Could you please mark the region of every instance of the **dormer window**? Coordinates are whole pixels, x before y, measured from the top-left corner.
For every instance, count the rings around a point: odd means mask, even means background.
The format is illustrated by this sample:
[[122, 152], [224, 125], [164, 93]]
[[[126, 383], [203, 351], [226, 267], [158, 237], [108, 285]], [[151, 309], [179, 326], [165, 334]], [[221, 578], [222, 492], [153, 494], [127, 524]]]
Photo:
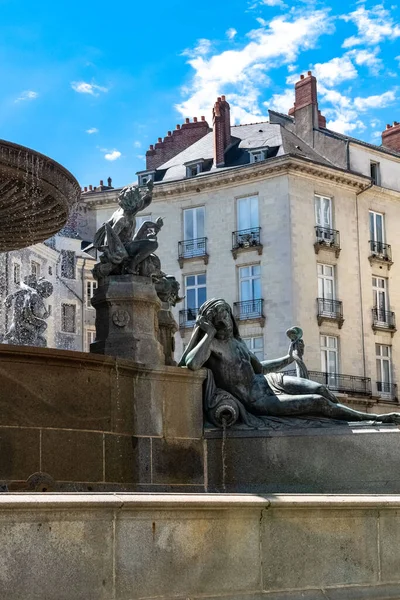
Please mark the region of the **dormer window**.
[[198, 159], [198, 160], [185, 163], [184, 165], [186, 168], [186, 176], [187, 178], [191, 178], [196, 176], [203, 171], [203, 167], [204, 159]]
[[380, 185], [380, 166], [378, 162], [371, 161], [370, 164], [370, 174], [372, 181], [374, 185]]
[[268, 149], [266, 148], [264, 149], [258, 149], [249, 151], [250, 157], [250, 163], [254, 163], [262, 161], [266, 159], [267, 157]]
[[139, 186], [143, 186], [147, 185], [150, 181], [154, 182], [155, 178], [155, 171], [143, 171], [137, 173], [138, 177], [138, 182]]

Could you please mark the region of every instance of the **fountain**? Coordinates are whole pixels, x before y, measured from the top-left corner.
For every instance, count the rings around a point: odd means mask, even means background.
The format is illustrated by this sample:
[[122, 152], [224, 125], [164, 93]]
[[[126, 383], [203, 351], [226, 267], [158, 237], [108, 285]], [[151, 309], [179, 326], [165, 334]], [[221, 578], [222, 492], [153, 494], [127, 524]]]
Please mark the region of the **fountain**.
[[[92, 302], [97, 310], [97, 336], [91, 354], [17, 345], [0, 345], [0, 486], [5, 493], [0, 494], [0, 576], [3, 596], [9, 600], [102, 600], [246, 598], [250, 600], [369, 598], [398, 599], [400, 587], [400, 555], [397, 535], [400, 485], [397, 475], [399, 426], [368, 424], [367, 429], [354, 426], [295, 420], [290, 426], [277, 416], [254, 416], [243, 398], [237, 398], [216, 367], [217, 388], [208, 359], [202, 352], [205, 335], [217, 354], [227, 340], [238, 346], [232, 356], [246, 360], [245, 349], [220, 332], [226, 325], [231, 332], [226, 304], [219, 299], [207, 303], [181, 364], [190, 368], [176, 368], [173, 353], [174, 321], [169, 307], [179, 300], [177, 282], [163, 274], [154, 252], [161, 222], [143, 224], [133, 239], [123, 239], [120, 218], [131, 236], [134, 230], [127, 214], [118, 214], [97, 234], [94, 244], [103, 254], [95, 270], [99, 285]], [[63, 226], [80, 193], [78, 183], [64, 168], [42, 155], [7, 142], [0, 142], [0, 248], [4, 251], [45, 240]], [[287, 333], [294, 336], [292, 351], [303, 383], [306, 379], [298, 328]], [[141, 202], [144, 196], [136, 187], [123, 190], [127, 204]], [[288, 385], [272, 372], [268, 380], [271, 386]], [[223, 307], [225, 313], [216, 320], [206, 311]]]

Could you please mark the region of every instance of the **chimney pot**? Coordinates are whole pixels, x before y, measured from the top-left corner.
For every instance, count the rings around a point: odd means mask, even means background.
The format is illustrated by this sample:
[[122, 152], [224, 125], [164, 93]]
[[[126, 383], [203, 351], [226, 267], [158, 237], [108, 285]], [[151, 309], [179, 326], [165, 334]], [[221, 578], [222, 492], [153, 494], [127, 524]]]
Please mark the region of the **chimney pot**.
[[162, 138], [160, 136], [158, 139], [158, 143], [161, 143], [162, 142]]
[[201, 116], [201, 121], [205, 121], [205, 116]]
[[304, 75], [302, 73], [300, 76], [301, 81], [302, 80], [304, 79]]
[[92, 191], [93, 187], [92, 185], [89, 185], [89, 191]]
[[108, 186], [111, 187], [112, 185], [112, 179], [110, 176], [108, 179]]
[[177, 124], [176, 127], [177, 130], [180, 130], [181, 129], [181, 125], [179, 124]]
[[168, 136], [171, 136], [172, 134], [172, 132], [170, 131], [168, 131]]
[[190, 119], [188, 118], [186, 118], [185, 121], [186, 124], [189, 124], [190, 123]]
[[194, 117], [193, 120], [194, 123], [197, 123], [198, 121], [197, 117]]
[[103, 186], [103, 180], [100, 180], [100, 186]]
[[86, 191], [87, 193], [87, 189], [88, 189], [86, 185], [84, 188], [85, 193]]
[[219, 102], [221, 102], [222, 98], [220, 97], [218, 97], [217, 100]]
[[150, 150], [154, 150], [154, 146], [152, 143], [150, 146]]
[[308, 71], [308, 76], [312, 76], [312, 71]]
[[226, 97], [227, 96], [223, 95], [221, 96], [221, 100], [225, 102], [226, 101]]
[[392, 126], [389, 124], [387, 124], [386, 127], [386, 129], [390, 129]]
[[393, 125], [395, 126], [399, 125], [399, 122], [395, 121], [394, 121]]

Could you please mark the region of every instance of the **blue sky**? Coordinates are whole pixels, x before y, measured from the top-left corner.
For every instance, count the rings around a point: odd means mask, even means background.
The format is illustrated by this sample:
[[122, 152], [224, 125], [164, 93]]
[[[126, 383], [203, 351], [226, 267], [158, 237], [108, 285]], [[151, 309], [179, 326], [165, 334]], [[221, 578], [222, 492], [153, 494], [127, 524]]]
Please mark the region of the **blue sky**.
[[328, 2], [269, 0], [204, 0], [200, 3], [189, 3], [182, 0], [154, 0], [150, 2], [124, 1], [111, 5], [100, 0], [55, 1], [0, 0], [0, 56], [1, 60], [0, 137], [29, 146], [50, 156], [70, 169], [82, 185], [98, 185], [99, 180], [111, 176], [116, 187], [136, 180], [135, 172], [145, 168], [144, 156], [146, 149], [187, 117], [205, 115], [211, 125], [211, 109], [217, 95], [226, 94], [236, 123], [265, 121], [269, 107], [286, 113], [293, 103], [293, 85], [301, 73], [311, 69], [318, 77], [320, 107], [332, 129], [379, 144], [381, 131], [387, 123], [400, 120], [400, 8], [392, 3], [377, 4], [362, 1], [348, 4], [335, 0]]

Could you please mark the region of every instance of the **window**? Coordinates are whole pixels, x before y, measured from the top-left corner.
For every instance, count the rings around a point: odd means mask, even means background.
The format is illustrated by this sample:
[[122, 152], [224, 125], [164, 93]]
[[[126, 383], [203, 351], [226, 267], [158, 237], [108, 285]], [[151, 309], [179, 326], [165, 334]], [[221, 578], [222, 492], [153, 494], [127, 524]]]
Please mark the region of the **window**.
[[183, 257], [203, 256], [205, 254], [204, 231], [204, 226], [205, 214], [204, 207], [196, 207], [198, 208], [186, 209], [183, 211], [184, 225], [184, 244]]
[[373, 211], [369, 211], [370, 229], [370, 237], [371, 241], [377, 242], [384, 243], [385, 239], [384, 234], [384, 215]]
[[87, 352], [90, 352], [90, 344], [95, 342], [96, 335], [96, 331], [94, 330], [87, 330], [86, 333], [86, 348]]
[[261, 298], [261, 270], [260, 265], [254, 265], [239, 268], [239, 270], [240, 301], [243, 302], [256, 300]]
[[391, 367], [391, 347], [387, 345], [376, 344], [376, 358], [377, 380], [377, 388], [378, 392], [383, 394], [391, 392], [391, 384], [392, 380]]
[[93, 280], [88, 280], [86, 284], [86, 306], [87, 308], [92, 309], [91, 298], [93, 297], [94, 291], [97, 287], [97, 282]]
[[61, 330], [66, 333], [76, 333], [76, 306], [73, 304], [61, 304]]
[[379, 322], [386, 323], [388, 318], [388, 306], [387, 279], [378, 277], [372, 277], [373, 297], [373, 307], [376, 312], [376, 320]]
[[202, 162], [197, 162], [199, 163], [186, 164], [186, 177], [194, 177], [198, 174], [202, 172]]
[[61, 277], [69, 279], [75, 279], [75, 264], [76, 260], [74, 251], [66, 250], [61, 250]]
[[35, 276], [38, 279], [40, 277], [40, 273], [41, 267], [40, 263], [39, 263], [35, 261], [31, 261], [31, 275]]
[[262, 336], [255, 337], [251, 337], [245, 338], [243, 340], [246, 344], [248, 348], [260, 361], [264, 360], [264, 341]]
[[318, 297], [323, 299], [330, 300], [335, 300], [335, 286], [334, 279], [335, 277], [334, 266], [330, 265], [322, 264], [317, 264], [318, 282]]
[[250, 151], [250, 163], [254, 163], [262, 161], [266, 159], [267, 157], [267, 149], [263, 150], [259, 149], [261, 150], [256, 150]]
[[155, 174], [154, 170], [153, 172], [149, 172], [138, 175], [138, 178], [139, 186], [143, 186], [147, 185], [150, 181], [154, 181]]
[[20, 284], [21, 276], [21, 267], [19, 263], [14, 263], [13, 266], [13, 282], [16, 284]]
[[375, 185], [380, 185], [380, 164], [376, 162], [372, 161], [370, 163], [370, 174], [372, 181]]
[[239, 231], [244, 230], [251, 229], [260, 227], [259, 226], [258, 196], [250, 196], [252, 197], [240, 198], [237, 201], [237, 225]]
[[193, 323], [197, 316], [197, 311], [206, 300], [207, 295], [206, 290], [206, 274], [200, 274], [196, 275], [185, 276], [185, 290], [186, 294], [185, 298], [186, 312], [187, 323]]
[[334, 336], [320, 335], [321, 369], [326, 376], [328, 385], [334, 387], [336, 383], [338, 371], [338, 338]]
[[332, 198], [318, 195], [315, 195], [315, 211], [316, 225], [322, 228], [332, 229]]

